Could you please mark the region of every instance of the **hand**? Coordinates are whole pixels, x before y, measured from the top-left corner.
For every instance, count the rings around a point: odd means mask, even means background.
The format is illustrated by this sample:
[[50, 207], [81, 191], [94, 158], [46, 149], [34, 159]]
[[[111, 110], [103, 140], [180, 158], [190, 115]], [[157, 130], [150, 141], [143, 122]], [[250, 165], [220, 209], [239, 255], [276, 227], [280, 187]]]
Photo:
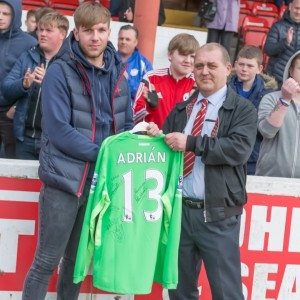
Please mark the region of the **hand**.
[[293, 39], [293, 35], [294, 31], [293, 27], [289, 27], [289, 28], [286, 35], [286, 40], [288, 45], [290, 45]]
[[23, 81], [23, 86], [26, 90], [27, 89], [30, 87], [34, 80], [34, 72], [32, 72], [30, 68], [28, 68], [24, 76]]
[[41, 64], [41, 66], [37, 66], [34, 71], [35, 76], [34, 77], [34, 82], [37, 82], [35, 83], [41, 84], [45, 74], [45, 69], [44, 64]]
[[172, 132], [174, 133], [170, 133], [165, 136], [165, 141], [172, 150], [177, 151], [185, 151], [186, 147], [187, 139], [187, 135], [177, 132]]
[[11, 108], [7, 111], [6, 116], [8, 118], [12, 120], [14, 118], [15, 112], [15, 106], [11, 106], [13, 107], [9, 107]]
[[149, 124], [147, 128], [147, 135], [155, 137], [156, 136], [160, 135], [162, 132], [162, 130], [159, 130], [158, 125], [153, 122], [149, 122]]
[[300, 87], [299, 83], [292, 78], [291, 77], [284, 81], [282, 86], [281, 89], [283, 99], [287, 101], [291, 101], [294, 95], [298, 93], [300, 93]]

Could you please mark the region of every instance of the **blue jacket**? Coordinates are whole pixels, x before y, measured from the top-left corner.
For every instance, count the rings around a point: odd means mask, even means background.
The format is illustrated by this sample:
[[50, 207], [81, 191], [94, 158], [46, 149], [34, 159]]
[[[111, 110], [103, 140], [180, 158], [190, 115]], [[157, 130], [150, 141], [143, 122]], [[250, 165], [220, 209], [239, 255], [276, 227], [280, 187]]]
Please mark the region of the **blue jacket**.
[[[264, 48], [264, 52], [270, 57], [268, 62], [267, 71], [268, 74], [275, 77], [275, 78], [281, 87], [283, 77], [283, 73], [286, 65], [290, 57], [296, 52], [300, 49], [300, 23], [295, 22], [291, 19], [289, 11], [286, 11], [283, 16], [278, 22], [274, 23], [270, 30], [269, 30]], [[290, 27], [293, 27], [294, 31], [293, 39], [290, 45], [287, 44], [286, 37], [287, 32]]]
[[40, 85], [33, 83], [29, 89], [24, 89], [23, 85], [23, 81], [24, 75], [29, 67], [32, 70], [41, 63], [41, 56], [40, 51], [38, 46], [29, 50], [21, 56], [12, 69], [8, 75], [3, 81], [2, 90], [4, 97], [3, 103], [4, 103], [10, 106], [17, 102], [16, 110], [13, 121], [14, 125], [14, 131], [15, 137], [21, 141], [24, 141], [25, 131], [25, 123], [29, 107], [30, 101], [32, 95], [36, 89], [40, 90]]
[[97, 158], [99, 148], [103, 140], [110, 135], [130, 129], [133, 125], [131, 104], [128, 84], [125, 75], [125, 68], [112, 44], [109, 42], [104, 52], [104, 68], [98, 68], [90, 64], [83, 55], [77, 42], [71, 32], [70, 37], [66, 40], [55, 61], [48, 68], [42, 84], [42, 132], [40, 158], [39, 176], [44, 183], [62, 190], [81, 196], [87, 178], [92, 176], [94, 164]]
[[[263, 74], [264, 75], [257, 75], [250, 91], [250, 93], [247, 98], [255, 107], [258, 111], [259, 104], [263, 96], [266, 94], [276, 90], [277, 86], [275, 79], [267, 75]], [[253, 150], [247, 163], [247, 171], [248, 175], [254, 175], [255, 173], [256, 164], [258, 159], [261, 141], [262, 141], [262, 136], [258, 131], [257, 133], [255, 144]], [[229, 85], [237, 94], [241, 95], [242, 93], [243, 85], [241, 81], [239, 81], [237, 75], [233, 75], [229, 81]]]
[[145, 57], [136, 49], [133, 53], [129, 58], [127, 62], [127, 72], [129, 77], [128, 79], [131, 96], [132, 102], [133, 103], [140, 82], [145, 74], [149, 71], [153, 69], [151, 62]]
[[3, 80], [13, 67], [16, 61], [22, 53], [37, 44], [37, 40], [28, 34], [21, 30], [21, 18], [22, 14], [21, 1], [19, 0], [0, 0], [3, 2], [11, 6], [13, 11], [13, 16], [10, 28], [4, 32], [0, 32], [0, 112], [6, 112], [10, 107], [6, 102], [2, 94], [1, 88]]

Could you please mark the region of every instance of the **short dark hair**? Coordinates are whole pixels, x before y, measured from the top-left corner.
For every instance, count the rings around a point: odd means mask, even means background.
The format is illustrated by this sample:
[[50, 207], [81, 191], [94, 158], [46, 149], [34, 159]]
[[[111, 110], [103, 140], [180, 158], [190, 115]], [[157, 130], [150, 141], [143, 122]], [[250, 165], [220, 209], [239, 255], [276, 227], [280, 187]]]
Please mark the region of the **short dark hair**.
[[178, 34], [172, 38], [168, 46], [168, 53], [171, 54], [176, 50], [182, 55], [192, 54], [196, 52], [197, 48], [199, 47], [199, 43], [198, 42], [194, 36], [186, 33], [180, 33], [182, 34]]
[[260, 48], [257, 47], [252, 45], [246, 45], [238, 52], [236, 60], [237, 60], [240, 58], [252, 59], [256, 59], [258, 64], [261, 65], [263, 64], [263, 54]]
[[133, 30], [135, 33], [137, 39], [138, 39], [139, 33], [139, 32], [136, 26], [128, 24], [121, 26], [119, 30], [119, 34], [122, 30]]
[[198, 50], [204, 49], [208, 51], [219, 50], [221, 52], [223, 61], [223, 62], [226, 66], [228, 63], [231, 64], [230, 57], [228, 52], [225, 47], [218, 43], [210, 42], [212, 43], [203, 44], [205, 45], [201, 46]]

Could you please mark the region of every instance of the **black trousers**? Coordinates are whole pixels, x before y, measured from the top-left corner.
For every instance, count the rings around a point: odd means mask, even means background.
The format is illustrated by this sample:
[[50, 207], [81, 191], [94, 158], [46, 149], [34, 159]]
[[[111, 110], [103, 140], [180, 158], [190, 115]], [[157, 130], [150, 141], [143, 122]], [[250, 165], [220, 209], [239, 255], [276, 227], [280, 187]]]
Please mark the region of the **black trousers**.
[[4, 147], [3, 148], [1, 152], [3, 152], [3, 158], [12, 158], [12, 159], [16, 158], [16, 142], [13, 130], [13, 120], [12, 120], [8, 118], [7, 119], [6, 112], [0, 112], [0, 150], [2, 145]]
[[176, 290], [169, 290], [169, 294], [170, 300], [199, 300], [198, 282], [202, 261], [204, 263], [212, 294], [212, 299], [217, 300], [240, 300], [244, 299], [242, 292], [241, 271], [241, 267], [239, 246], [240, 216], [234, 216], [221, 221], [213, 222], [204, 222], [203, 209], [188, 208], [183, 204], [181, 236], [179, 252], [179, 282]]
[[218, 43], [225, 47], [229, 54], [230, 54], [230, 50], [232, 42], [234, 36], [234, 32], [222, 30], [214, 29], [208, 29], [207, 43], [214, 42]]

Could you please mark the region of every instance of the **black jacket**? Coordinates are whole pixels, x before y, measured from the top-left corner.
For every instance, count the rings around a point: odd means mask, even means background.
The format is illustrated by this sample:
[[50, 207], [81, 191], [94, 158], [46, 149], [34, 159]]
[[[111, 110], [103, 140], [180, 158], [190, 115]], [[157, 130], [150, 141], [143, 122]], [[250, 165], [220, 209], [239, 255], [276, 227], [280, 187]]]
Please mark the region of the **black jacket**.
[[[227, 96], [218, 114], [220, 123], [217, 137], [199, 136], [188, 136], [186, 150], [189, 151], [194, 151], [196, 155], [202, 157], [202, 161], [205, 166], [205, 203], [206, 221], [210, 222], [220, 220], [235, 215], [241, 214], [243, 206], [247, 200], [246, 187], [246, 163], [252, 151], [255, 141], [257, 129], [257, 113], [253, 105], [239, 96], [228, 86]], [[168, 117], [163, 127], [164, 133], [175, 132], [182, 132], [186, 125], [187, 121], [186, 107], [191, 100], [199, 94], [197, 90], [194, 95], [187, 101], [179, 103], [173, 110]]]
[[[281, 87], [283, 74], [286, 64], [291, 56], [297, 51], [300, 50], [300, 23], [296, 23], [291, 19], [289, 11], [286, 11], [281, 19], [273, 25], [268, 33], [267, 39], [264, 47], [264, 51], [270, 58], [268, 63], [267, 72], [270, 75], [274, 76]], [[287, 32], [290, 27], [293, 27], [294, 31], [293, 39], [291, 45], [287, 45], [286, 36]]]

